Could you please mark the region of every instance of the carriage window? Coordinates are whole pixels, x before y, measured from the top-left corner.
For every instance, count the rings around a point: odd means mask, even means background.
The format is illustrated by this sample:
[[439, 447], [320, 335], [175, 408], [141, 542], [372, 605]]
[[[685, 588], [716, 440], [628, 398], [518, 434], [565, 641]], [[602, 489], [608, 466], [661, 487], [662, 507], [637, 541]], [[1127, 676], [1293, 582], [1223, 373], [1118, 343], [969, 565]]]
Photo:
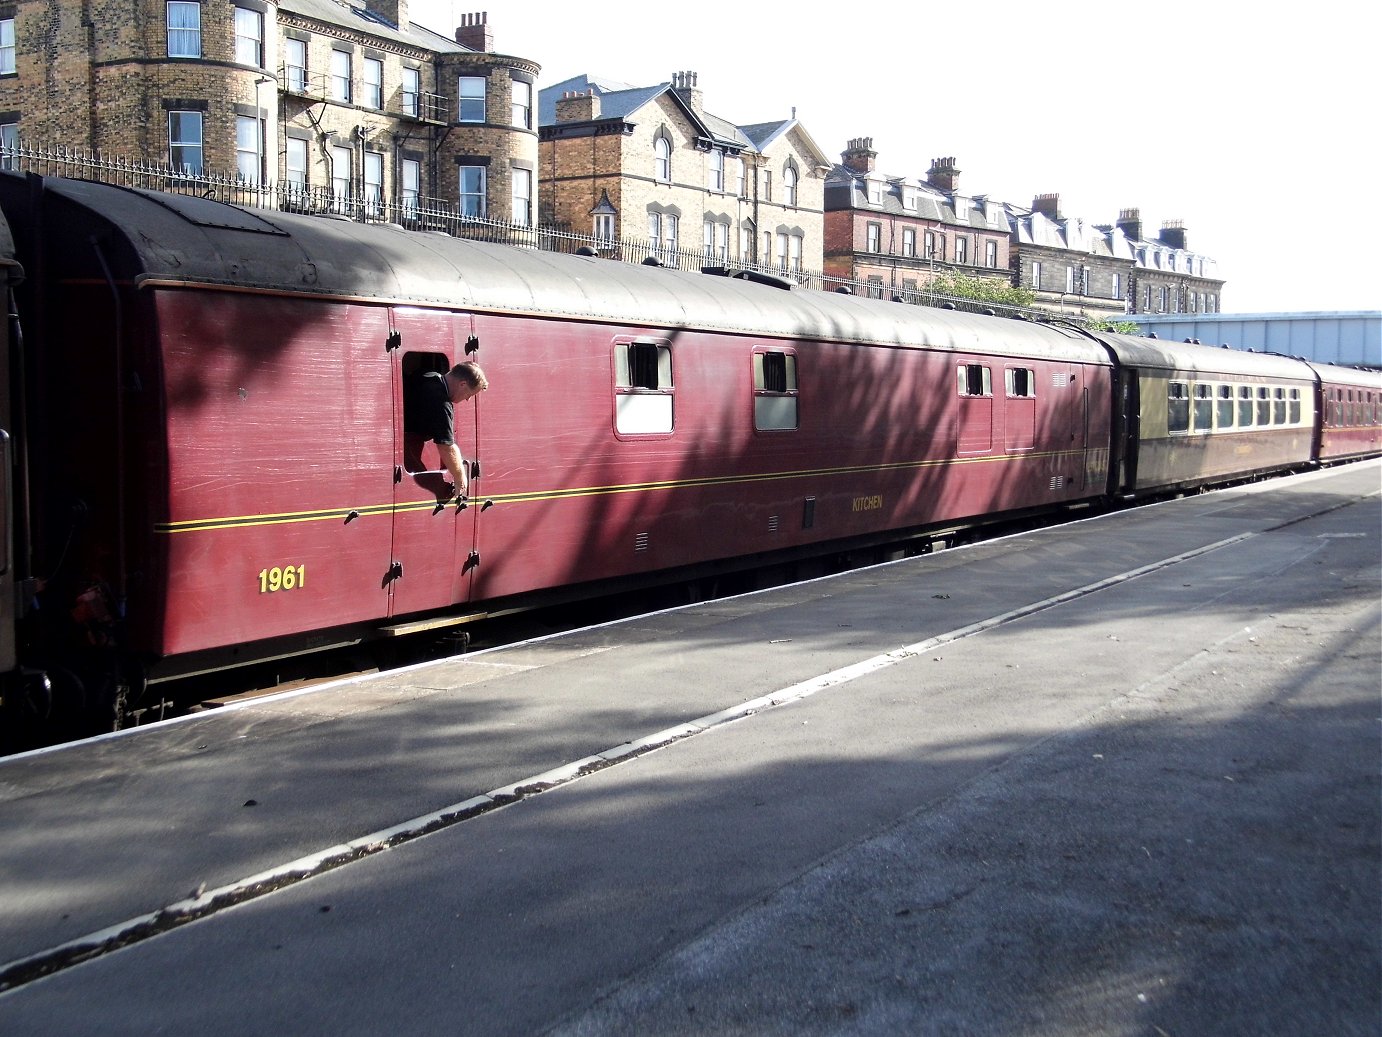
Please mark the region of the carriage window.
[[438, 472], [445, 471], [433, 436], [440, 430], [428, 424], [426, 416], [437, 412], [429, 404], [431, 398], [423, 387], [422, 377], [426, 372], [446, 373], [451, 366], [446, 354], [426, 352], [408, 352], [403, 355], [400, 370], [402, 378], [404, 414], [404, 468], [408, 473]]
[[1289, 390], [1289, 424], [1300, 424], [1302, 417], [1301, 390], [1298, 388], [1293, 388]]
[[1278, 387], [1273, 389], [1272, 393], [1273, 397], [1273, 423], [1277, 425], [1285, 425], [1287, 413], [1286, 404], [1286, 390], [1282, 387]]
[[1270, 389], [1261, 385], [1256, 391], [1257, 406], [1256, 413], [1256, 424], [1263, 426], [1271, 425]]
[[797, 380], [796, 357], [793, 352], [764, 350], [753, 353], [755, 428], [759, 430], [775, 430], [794, 429], [798, 427]]
[[1253, 389], [1249, 386], [1239, 386], [1238, 391], [1238, 419], [1237, 424], [1241, 427], [1251, 427], [1254, 423]]
[[1172, 381], [1168, 385], [1168, 409], [1167, 413], [1168, 423], [1168, 433], [1175, 434], [1188, 432], [1190, 415], [1189, 408], [1189, 383]]
[[1233, 387], [1228, 385], [1218, 385], [1216, 389], [1217, 402], [1216, 407], [1216, 426], [1221, 429], [1230, 429], [1234, 426], [1235, 411], [1233, 391]]
[[1006, 368], [1005, 372], [1006, 390], [1008, 397], [1035, 397], [1035, 384], [1034, 373], [1031, 369], [1015, 368]]
[[656, 341], [615, 342], [615, 423], [617, 432], [629, 434], [671, 433], [673, 427], [673, 391], [671, 349], [668, 344]]
[[977, 364], [959, 365], [958, 372], [958, 391], [960, 396], [992, 396], [991, 372], [989, 367]]
[[1194, 389], [1194, 427], [1196, 431], [1210, 431], [1212, 426], [1213, 401], [1212, 403], [1213, 386], [1206, 384], [1195, 384]]

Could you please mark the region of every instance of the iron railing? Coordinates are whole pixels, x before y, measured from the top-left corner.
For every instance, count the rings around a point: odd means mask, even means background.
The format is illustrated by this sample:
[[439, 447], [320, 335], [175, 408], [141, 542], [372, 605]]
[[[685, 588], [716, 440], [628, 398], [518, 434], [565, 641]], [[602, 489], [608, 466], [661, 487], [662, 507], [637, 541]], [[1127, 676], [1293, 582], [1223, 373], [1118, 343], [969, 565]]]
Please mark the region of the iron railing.
[[554, 224], [499, 220], [465, 212], [455, 201], [420, 195], [386, 199], [380, 190], [353, 181], [348, 187], [303, 184], [286, 181], [267, 183], [243, 175], [174, 168], [166, 163], [107, 155], [97, 150], [40, 146], [21, 139], [0, 143], [0, 169], [100, 182], [124, 187], [212, 198], [240, 206], [397, 225], [410, 230], [437, 232], [461, 238], [560, 253], [589, 255], [627, 263], [640, 263], [689, 270], [718, 269], [785, 280], [804, 287], [913, 304], [1050, 322], [1051, 312], [929, 292], [924, 284], [914, 287], [843, 278], [790, 264], [744, 262], [714, 250], [688, 249], [664, 242], [634, 238], [609, 239]]

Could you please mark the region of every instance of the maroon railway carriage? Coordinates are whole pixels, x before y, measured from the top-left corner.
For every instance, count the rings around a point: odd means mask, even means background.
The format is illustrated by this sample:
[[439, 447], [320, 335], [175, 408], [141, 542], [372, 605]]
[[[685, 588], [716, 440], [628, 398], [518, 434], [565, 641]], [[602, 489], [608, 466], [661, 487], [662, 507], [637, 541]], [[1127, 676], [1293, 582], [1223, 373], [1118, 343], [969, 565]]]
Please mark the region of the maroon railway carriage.
[[[68, 618], [46, 633], [141, 661], [140, 680], [307, 649], [379, 632], [522, 604], [557, 588], [593, 593], [619, 582], [876, 543], [903, 534], [1101, 497], [1108, 484], [1112, 360], [1095, 340], [1070, 330], [776, 287], [735, 278], [567, 257], [344, 221], [239, 209], [212, 201], [68, 181], [1, 178], [0, 201], [44, 276], [29, 300], [36, 313], [28, 394], [45, 405], [31, 417], [32, 546], [28, 560], [44, 616]], [[458, 443], [479, 468], [467, 507], [445, 499], [431, 449], [415, 464], [403, 436], [402, 381], [412, 371], [472, 358], [486, 367], [491, 390], [457, 410]]]
[[1319, 416], [1317, 456], [1322, 464], [1373, 455], [1382, 452], [1382, 373], [1311, 363], [1310, 367], [1318, 377], [1317, 407]]

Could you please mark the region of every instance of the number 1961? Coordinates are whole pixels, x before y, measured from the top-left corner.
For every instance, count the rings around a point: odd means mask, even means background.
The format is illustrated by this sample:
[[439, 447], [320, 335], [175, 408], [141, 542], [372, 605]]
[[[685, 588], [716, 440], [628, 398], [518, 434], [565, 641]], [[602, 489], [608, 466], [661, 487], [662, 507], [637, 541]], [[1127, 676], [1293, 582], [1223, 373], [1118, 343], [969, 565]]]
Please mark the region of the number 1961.
[[299, 565], [295, 567], [290, 565], [286, 567], [275, 567], [264, 569], [259, 573], [260, 593], [270, 593], [284, 591], [305, 587], [305, 565]]

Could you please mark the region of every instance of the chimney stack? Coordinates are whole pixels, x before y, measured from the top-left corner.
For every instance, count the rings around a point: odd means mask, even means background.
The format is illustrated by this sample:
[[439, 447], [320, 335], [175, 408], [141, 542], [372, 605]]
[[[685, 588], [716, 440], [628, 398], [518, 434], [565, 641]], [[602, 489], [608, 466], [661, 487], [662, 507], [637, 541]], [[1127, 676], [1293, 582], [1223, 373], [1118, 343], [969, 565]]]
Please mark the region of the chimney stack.
[[1131, 241], [1142, 241], [1142, 226], [1139, 208], [1128, 208], [1120, 210], [1117, 222], [1118, 229]]
[[1043, 194], [1035, 196], [1032, 206], [1033, 210], [1041, 213], [1053, 221], [1061, 220], [1059, 201], [1059, 194]]
[[952, 194], [958, 190], [958, 180], [960, 171], [956, 166], [956, 161], [954, 157], [933, 158], [931, 167], [926, 176], [928, 184], [937, 190]]
[[874, 169], [877, 152], [872, 149], [872, 138], [860, 137], [849, 140], [847, 150], [842, 153], [843, 164], [852, 171], [863, 174], [871, 173]]
[[461, 24], [454, 30], [457, 43], [473, 51], [487, 53], [492, 52], [494, 47], [493, 35], [487, 23], [487, 12], [462, 15]]
[[409, 24], [408, 0], [365, 0], [365, 8], [371, 14], [384, 20], [399, 29], [406, 30]]
[[567, 91], [556, 103], [556, 123], [593, 121], [599, 119], [601, 114], [601, 103], [599, 97], [593, 89], [587, 92]]
[[1183, 250], [1187, 249], [1187, 241], [1186, 230], [1183, 222], [1178, 220], [1163, 221], [1159, 236], [1160, 241], [1171, 248]]
[[672, 84], [675, 93], [680, 96], [690, 109], [698, 115], [703, 114], [702, 91], [697, 87], [698, 75], [695, 71], [684, 71], [675, 73], [672, 78]]

